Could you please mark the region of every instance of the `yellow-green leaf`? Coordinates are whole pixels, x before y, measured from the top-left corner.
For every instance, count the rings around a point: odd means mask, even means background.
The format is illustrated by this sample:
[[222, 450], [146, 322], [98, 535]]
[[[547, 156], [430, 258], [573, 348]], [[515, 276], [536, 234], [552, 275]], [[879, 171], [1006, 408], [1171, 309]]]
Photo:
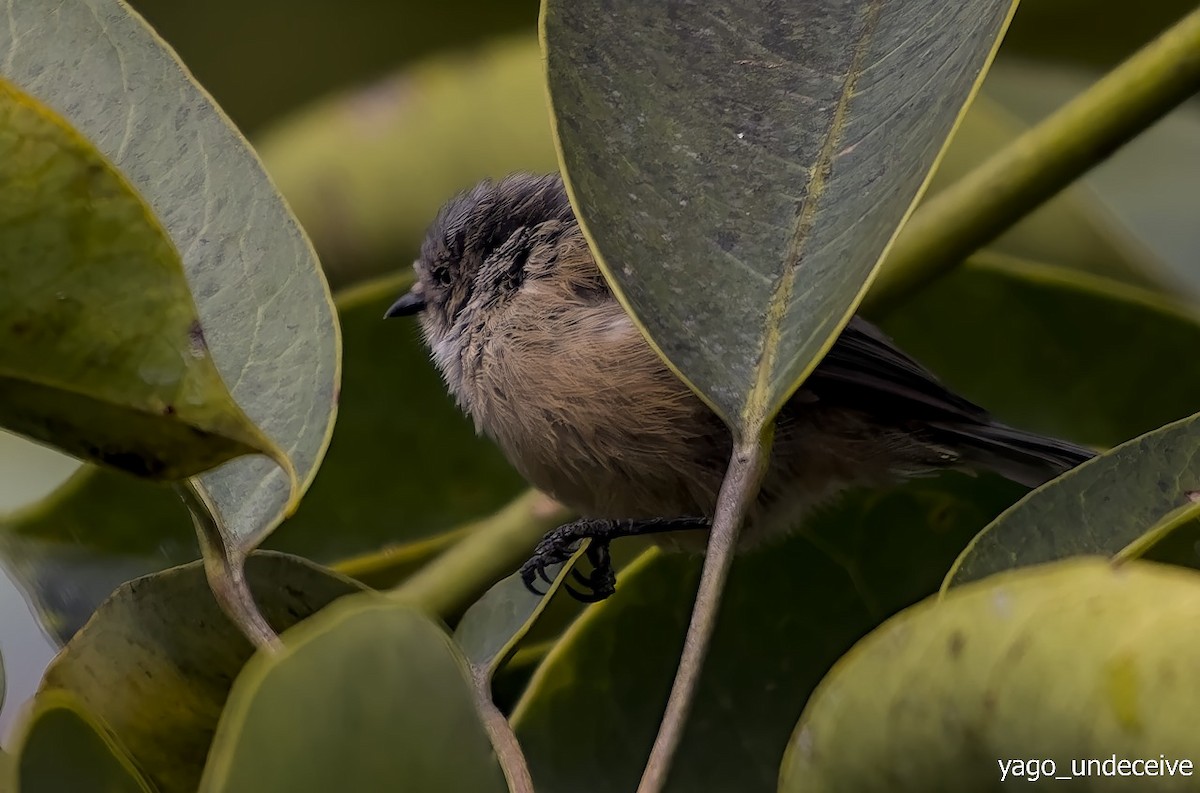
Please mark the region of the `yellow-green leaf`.
[[[119, 587], [52, 663], [43, 680], [42, 692], [67, 691], [107, 724], [161, 793], [194, 793], [214, 731], [231, 684], [253, 652], [251, 645], [220, 609], [209, 590], [202, 563], [193, 563], [129, 582]], [[304, 560], [280, 554], [261, 552], [248, 557], [246, 571], [249, 584], [266, 618], [276, 630], [285, 630], [343, 595], [361, 591], [362, 587]]]
[[336, 603], [318, 617], [284, 635], [285, 648], [277, 656], [254, 656], [234, 684], [216, 734], [199, 793], [370, 793], [385, 789], [438, 792], [502, 793], [508, 789], [472, 700], [465, 664], [448, 635], [421, 612], [376, 596], [364, 595]]
[[[0, 70], [8, 81], [53, 109], [85, 137], [129, 182], [160, 222], [181, 258], [208, 349], [234, 398], [253, 422], [285, 451], [304, 487], [313, 477], [331, 432], [339, 372], [339, 339], [328, 290], [305, 235], [268, 180], [254, 152], [164, 43], [120, 0], [89, 0], [56, 5], [50, 25], [43, 0], [5, 0], [0, 9]], [[202, 481], [239, 551], [257, 544], [282, 519], [289, 506], [289, 478], [269, 460], [247, 456], [203, 475]]]
[[214, 365], [178, 253], [151, 211], [124, 178], [69, 123], [39, 101], [0, 78], [0, 284], [0, 425], [76, 456], [153, 478], [181, 479], [245, 454], [265, 453], [287, 468], [290, 462], [238, 407]]
[[[1200, 621], [1200, 573], [1141, 561], [1118, 566], [1087, 558], [1005, 573], [952, 591], [943, 601], [926, 601], [896, 616], [863, 640], [836, 664], [817, 689], [799, 721], [781, 770], [780, 792], [931, 793], [1010, 789], [1045, 777], [1046, 786], [1077, 786], [1089, 790], [1195, 790], [1196, 713], [1200, 708], [1200, 646], [1194, 626]], [[1156, 760], [1159, 772], [1141, 777], [1102, 773], [1100, 762]]]
[[665, 358], [734, 427], [754, 435], [818, 362], [854, 309], [881, 256], [922, 190], [932, 167], [993, 53], [1015, 4], [1006, 0], [976, 0], [948, 5], [937, 0], [722, 5], [546, 0], [543, 13], [543, 41], [560, 158], [577, 213], [611, 284]]
[[78, 699], [67, 692], [57, 691], [38, 696], [22, 724], [18, 756], [12, 764], [18, 793], [158, 793], [137, 769], [128, 754], [109, 730], [88, 711]]

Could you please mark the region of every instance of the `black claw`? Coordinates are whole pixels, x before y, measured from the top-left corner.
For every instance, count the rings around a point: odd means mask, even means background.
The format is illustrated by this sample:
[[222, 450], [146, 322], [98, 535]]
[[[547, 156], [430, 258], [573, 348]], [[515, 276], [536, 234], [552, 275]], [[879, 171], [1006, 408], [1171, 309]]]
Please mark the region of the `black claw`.
[[598, 602], [606, 598], [610, 593], [601, 594], [598, 590], [587, 593], [576, 589], [568, 583], [564, 582], [563, 587], [572, 597], [581, 602], [586, 603], [593, 603]]
[[562, 585], [572, 597], [586, 604], [604, 600], [615, 592], [616, 575], [612, 563], [609, 543], [613, 538], [694, 529], [705, 529], [710, 525], [706, 519], [692, 518], [674, 518], [632, 521], [582, 520], [560, 526], [546, 534], [535, 548], [532, 556], [520, 569], [520, 575], [527, 589], [539, 596], [546, 595], [534, 585], [539, 578], [548, 585], [553, 585], [553, 580], [546, 571], [552, 566], [567, 562], [583, 540], [591, 540], [585, 553], [593, 568], [588, 575], [572, 568], [570, 578], [587, 590], [583, 592], [566, 582]]
[[539, 560], [535, 557], [527, 561], [518, 571], [524, 585], [528, 591], [540, 597], [545, 596], [546, 592], [539, 590], [535, 584], [539, 567]]

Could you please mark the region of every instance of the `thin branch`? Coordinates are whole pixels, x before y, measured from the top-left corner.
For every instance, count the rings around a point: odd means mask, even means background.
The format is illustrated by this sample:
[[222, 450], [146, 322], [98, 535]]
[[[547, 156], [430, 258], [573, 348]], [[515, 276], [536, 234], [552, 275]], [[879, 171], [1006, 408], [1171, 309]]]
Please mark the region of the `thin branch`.
[[746, 442], [736, 443], [731, 461], [720, 491], [700, 582], [680, 662], [660, 728], [638, 788], [638, 793], [659, 793], [665, 786], [673, 757], [682, 737], [719, 611], [720, 599], [734, 558], [738, 536], [748, 510], [756, 498], [766, 468], [770, 441], [769, 432]]
[[903, 302], [910, 295], [953, 268], [974, 251], [987, 244], [1200, 89], [1200, 7], [1067, 104], [919, 208], [900, 235], [863, 306], [864, 313], [878, 316]]

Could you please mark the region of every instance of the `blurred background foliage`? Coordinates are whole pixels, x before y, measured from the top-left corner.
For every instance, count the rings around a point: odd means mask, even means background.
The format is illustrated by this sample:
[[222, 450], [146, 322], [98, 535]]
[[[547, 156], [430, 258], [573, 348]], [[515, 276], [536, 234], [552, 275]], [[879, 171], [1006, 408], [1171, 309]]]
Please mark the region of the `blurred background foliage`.
[[[440, 3], [302, 0], [131, 0], [256, 145], [269, 171], [313, 238], [334, 289], [344, 334], [345, 368], [340, 414], [328, 456], [300, 510], [266, 544], [331, 565], [389, 549], [381, 580], [392, 584], [462, 536], [457, 528], [493, 512], [523, 490], [521, 480], [455, 409], [426, 359], [415, 328], [382, 324], [382, 311], [401, 290], [425, 226], [446, 197], [488, 175], [555, 168], [535, 33], [537, 1], [445, 0]], [[1200, 224], [1195, 224], [1195, 196], [1200, 193], [1200, 102], [1193, 101], [998, 240], [989, 251], [915, 301], [881, 319], [898, 340], [954, 385], [1013, 423], [1099, 445], [1112, 444], [1196, 409], [1200, 381], [1177, 369], [1177, 360], [1194, 350], [1200, 329], [1185, 304], [1200, 294]], [[52, 452], [0, 433], [0, 530], [5, 562], [35, 604], [35, 621], [9, 592], [0, 592], [0, 640], [10, 681], [4, 724], [35, 687], [55, 645], [36, 641], [38, 620], [60, 641], [70, 636], [119, 582], [198, 556], [186, 513], [169, 492], [122, 475], [82, 467]], [[981, 97], [969, 113], [931, 189], [947, 185], [1193, 7], [1195, 0], [1156, 0], [1130, 6], [1106, 0], [1024, 0]], [[623, 605], [643, 597], [636, 581], [667, 583], [641, 575], [608, 611], [578, 631], [541, 684], [599, 634], [604, 620], [622, 620]], [[970, 488], [952, 480], [944, 490], [979, 513], [946, 522], [974, 530], [1012, 501], [1011, 494], [970, 501]], [[934, 571], [917, 583], [895, 580], [884, 610], [889, 613], [931, 591], [938, 578]], [[555, 604], [532, 638], [545, 643], [579, 611]], [[676, 632], [686, 611], [683, 599], [658, 603]], [[543, 704], [523, 710], [523, 729], [555, 715]], [[674, 570], [676, 584], [695, 575], [687, 562], [651, 561]], [[499, 681], [513, 703], [524, 681], [510, 676]], [[1143, 400], [1139, 383], [1175, 383]], [[945, 552], [947, 562], [972, 532], [964, 529]], [[922, 498], [923, 485], [890, 497]], [[949, 345], [943, 328], [961, 328]], [[849, 639], [838, 636], [828, 659]], [[666, 675], [669, 646], [658, 659]], [[533, 669], [528, 656], [514, 670]], [[842, 511], [867, 510], [855, 501]]]

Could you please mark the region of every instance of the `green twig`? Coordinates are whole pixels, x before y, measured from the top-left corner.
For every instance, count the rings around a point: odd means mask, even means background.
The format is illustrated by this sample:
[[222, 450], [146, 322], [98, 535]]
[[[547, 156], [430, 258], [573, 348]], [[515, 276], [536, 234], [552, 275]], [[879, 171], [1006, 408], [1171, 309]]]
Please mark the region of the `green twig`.
[[458, 615], [494, 583], [512, 572], [528, 557], [536, 543], [548, 531], [569, 519], [570, 513], [563, 507], [537, 491], [528, 491], [492, 516], [471, 527], [462, 540], [422, 568], [392, 592], [393, 596], [448, 619]]
[[900, 235], [862, 309], [877, 317], [903, 302], [910, 295], [959, 264], [965, 257], [982, 247], [1200, 89], [1200, 7], [1067, 104], [919, 208]]
[[429, 538], [388, 547], [365, 554], [341, 560], [331, 565], [333, 570], [375, 589], [384, 589], [396, 586], [434, 558], [443, 553], [477, 528], [476, 523], [446, 531]]

